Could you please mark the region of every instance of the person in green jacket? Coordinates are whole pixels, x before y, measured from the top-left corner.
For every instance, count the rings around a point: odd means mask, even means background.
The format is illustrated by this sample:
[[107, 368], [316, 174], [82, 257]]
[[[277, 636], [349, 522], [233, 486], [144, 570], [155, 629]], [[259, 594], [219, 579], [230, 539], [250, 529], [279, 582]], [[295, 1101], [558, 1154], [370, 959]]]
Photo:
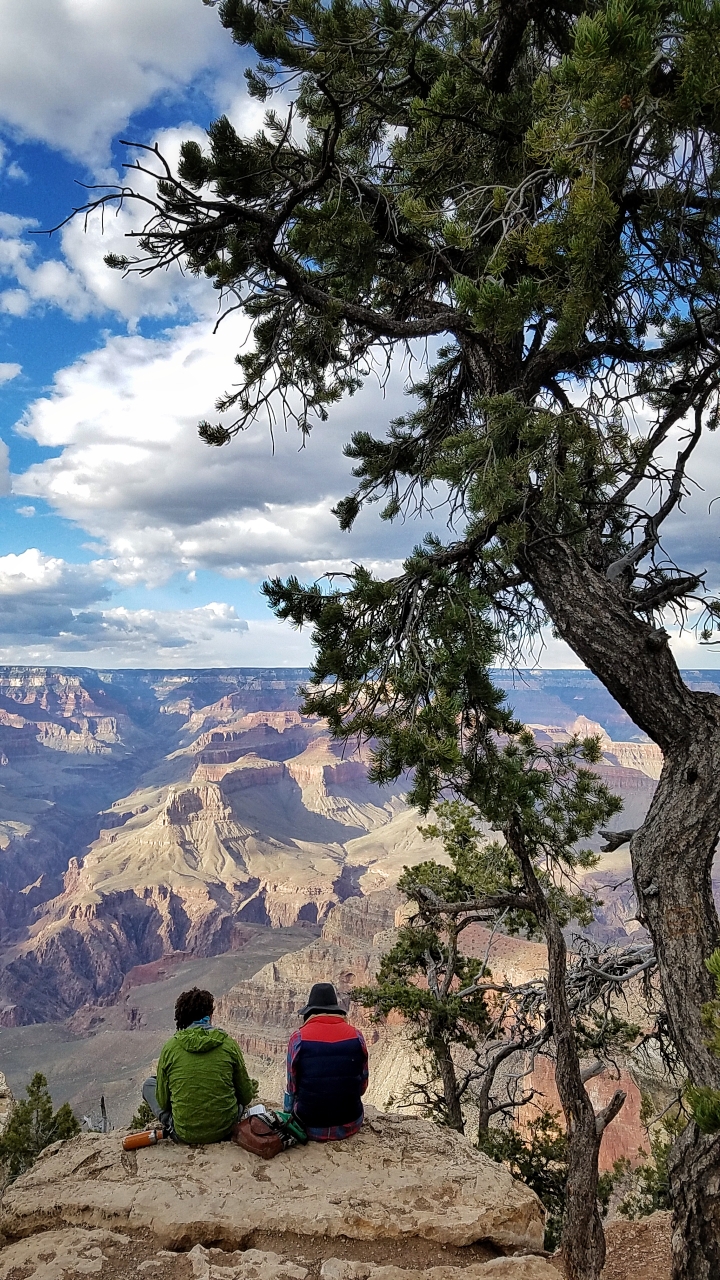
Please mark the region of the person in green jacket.
[[249, 1079], [242, 1054], [237, 1044], [227, 1033], [211, 1024], [215, 998], [210, 992], [196, 987], [181, 993], [175, 1005], [176, 1034], [163, 1045], [158, 1063], [157, 1075], [149, 1077], [143, 1084], [143, 1098], [162, 1124], [167, 1136], [184, 1143], [201, 1144], [222, 1141], [229, 1138], [245, 1107], [252, 1099], [257, 1085]]

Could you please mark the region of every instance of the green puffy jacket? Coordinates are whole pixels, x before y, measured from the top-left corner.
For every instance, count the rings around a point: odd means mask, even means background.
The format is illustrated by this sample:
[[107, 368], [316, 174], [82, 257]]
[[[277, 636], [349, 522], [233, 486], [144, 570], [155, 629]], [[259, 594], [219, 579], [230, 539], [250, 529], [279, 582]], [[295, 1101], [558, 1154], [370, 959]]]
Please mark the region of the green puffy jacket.
[[235, 1041], [221, 1029], [196, 1027], [178, 1031], [162, 1048], [157, 1070], [156, 1098], [162, 1110], [172, 1109], [175, 1132], [180, 1140], [187, 1143], [210, 1143], [226, 1139], [238, 1117], [238, 1108], [250, 1102], [253, 1092], [241, 1051]]

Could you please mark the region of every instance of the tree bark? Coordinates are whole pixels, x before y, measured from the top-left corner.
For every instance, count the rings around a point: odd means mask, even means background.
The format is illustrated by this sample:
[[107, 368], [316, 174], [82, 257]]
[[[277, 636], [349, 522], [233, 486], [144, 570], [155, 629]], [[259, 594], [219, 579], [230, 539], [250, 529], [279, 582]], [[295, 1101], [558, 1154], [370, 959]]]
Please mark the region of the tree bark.
[[556, 1083], [566, 1123], [568, 1143], [568, 1176], [566, 1185], [562, 1237], [563, 1259], [567, 1280], [599, 1280], [605, 1261], [605, 1239], [597, 1200], [599, 1151], [603, 1133], [622, 1107], [626, 1094], [618, 1090], [606, 1109], [597, 1116], [584, 1084], [566, 989], [567, 949], [559, 922], [549, 906], [535, 872], [521, 831], [511, 825], [504, 834], [522, 869], [527, 893], [533, 904], [533, 909], [544, 930], [548, 951], [548, 973], [547, 998], [556, 1049]]
[[447, 1125], [460, 1133], [464, 1133], [464, 1120], [457, 1082], [457, 1078], [451, 1052], [440, 1031], [431, 1034], [432, 1051], [435, 1057], [439, 1073], [442, 1081], [447, 1120]]
[[[634, 720], [664, 751], [664, 766], [647, 817], [629, 845], [640, 921], [647, 927], [655, 946], [663, 996], [674, 1041], [693, 1083], [720, 1088], [720, 1061], [707, 1048], [701, 1008], [715, 993], [704, 961], [720, 943], [720, 924], [712, 893], [711, 868], [720, 826], [720, 698], [686, 688], [664, 635], [634, 615], [620, 588], [594, 569], [566, 542], [549, 540], [527, 549], [525, 569], [557, 630]], [[698, 1133], [684, 1138], [674, 1159], [674, 1280], [699, 1280], [718, 1275], [718, 1240], [697, 1227], [698, 1205], [709, 1222], [720, 1220], [720, 1142], [703, 1139]]]
[[720, 1166], [720, 1134], [711, 1136], [702, 1135], [692, 1122], [674, 1145], [669, 1162], [669, 1171], [673, 1200], [673, 1280], [716, 1280], [720, 1273], [720, 1197], [718, 1193], [718, 1170]]

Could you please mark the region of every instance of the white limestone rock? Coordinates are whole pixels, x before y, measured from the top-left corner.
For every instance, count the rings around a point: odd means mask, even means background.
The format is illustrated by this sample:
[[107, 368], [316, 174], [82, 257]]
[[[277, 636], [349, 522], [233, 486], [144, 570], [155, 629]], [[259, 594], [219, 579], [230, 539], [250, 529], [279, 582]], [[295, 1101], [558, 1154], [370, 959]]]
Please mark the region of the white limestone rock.
[[545, 1212], [532, 1190], [513, 1180], [506, 1168], [483, 1155], [462, 1136], [421, 1119], [379, 1113], [367, 1120], [359, 1135], [343, 1142], [296, 1147], [267, 1162], [229, 1143], [194, 1148], [165, 1142], [136, 1152], [122, 1153], [120, 1135], [81, 1134], [46, 1157], [7, 1190], [0, 1230], [13, 1237], [58, 1225], [151, 1231], [161, 1246], [187, 1249], [196, 1244], [219, 1244], [231, 1249], [241, 1245], [251, 1232], [262, 1230], [293, 1232], [306, 1236], [343, 1237], [367, 1240], [419, 1237], [461, 1247], [485, 1239], [504, 1251], [541, 1251]]
[[72, 1277], [101, 1276], [107, 1258], [104, 1251], [109, 1243], [127, 1244], [128, 1236], [99, 1229], [91, 1230], [72, 1228], [45, 1231], [9, 1245], [0, 1251], [0, 1280], [22, 1276], [32, 1276], [32, 1280], [68, 1280]]
[[332, 1259], [325, 1260], [321, 1269], [321, 1280], [559, 1280], [559, 1273], [553, 1266], [540, 1257], [505, 1257], [484, 1263], [471, 1264], [465, 1267], [443, 1265], [423, 1270], [408, 1270], [393, 1266], [379, 1266], [371, 1263]]

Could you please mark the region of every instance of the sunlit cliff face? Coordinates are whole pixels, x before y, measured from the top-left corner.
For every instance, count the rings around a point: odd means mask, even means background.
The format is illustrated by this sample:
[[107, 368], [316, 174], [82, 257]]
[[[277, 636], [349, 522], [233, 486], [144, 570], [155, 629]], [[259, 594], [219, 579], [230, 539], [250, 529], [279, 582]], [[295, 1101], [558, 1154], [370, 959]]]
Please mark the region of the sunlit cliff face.
[[[81, 1005], [113, 999], [129, 969], [178, 950], [205, 957], [231, 950], [243, 925], [322, 925], [335, 903], [394, 886], [403, 866], [439, 853], [419, 837], [416, 814], [404, 804], [402, 783], [382, 791], [367, 781], [367, 752], [332, 743], [322, 722], [300, 715], [297, 689], [304, 671], [103, 672], [2, 667], [0, 677], [0, 1026], [65, 1018]], [[595, 708], [583, 684], [580, 697], [570, 679], [564, 703], [538, 686], [532, 695], [535, 734], [542, 741], [562, 741], [574, 732], [599, 734], [603, 751], [600, 773], [624, 799], [621, 827], [637, 826], [648, 807], [662, 762], [657, 747], [636, 737], [617, 742], [600, 723], [577, 713], [578, 704]], [[606, 855], [593, 875], [602, 892], [596, 930], [608, 939], [636, 930], [626, 877], [627, 851]]]

